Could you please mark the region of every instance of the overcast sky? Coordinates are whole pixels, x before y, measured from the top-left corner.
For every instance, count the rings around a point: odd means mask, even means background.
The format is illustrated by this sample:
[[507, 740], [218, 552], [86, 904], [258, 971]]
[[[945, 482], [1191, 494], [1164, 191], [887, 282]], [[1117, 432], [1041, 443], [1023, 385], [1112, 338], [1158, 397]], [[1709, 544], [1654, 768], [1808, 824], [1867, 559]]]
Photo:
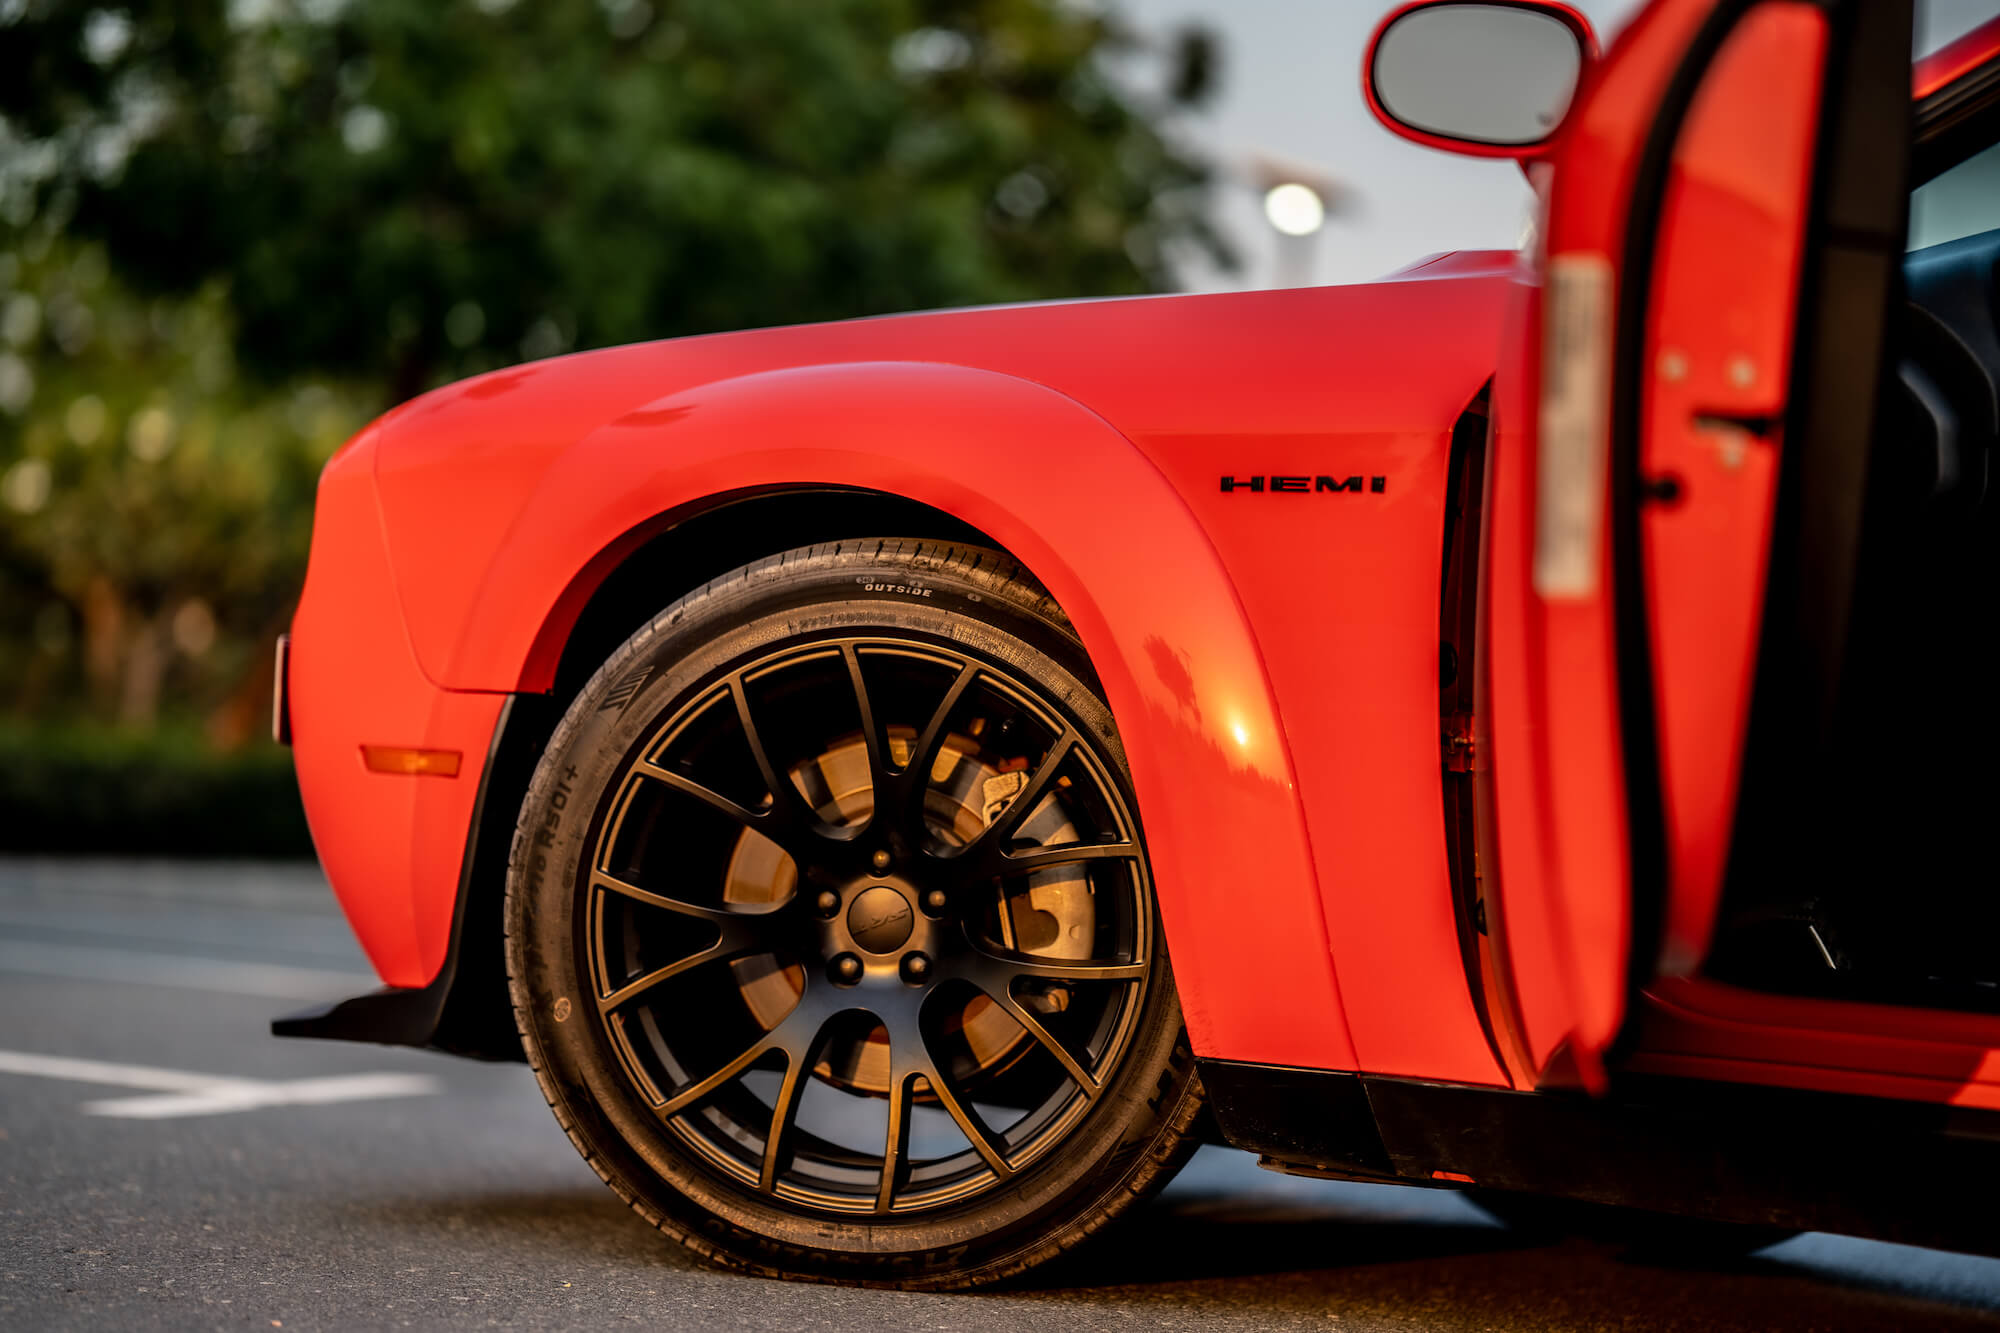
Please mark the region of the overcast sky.
[[[1224, 59], [1220, 92], [1202, 113], [1188, 118], [1184, 128], [1218, 163], [1240, 166], [1259, 156], [1294, 163], [1353, 187], [1353, 208], [1330, 217], [1312, 255], [1311, 282], [1351, 282], [1376, 277], [1427, 253], [1458, 248], [1506, 248], [1518, 243], [1531, 200], [1524, 178], [1512, 163], [1469, 159], [1423, 148], [1392, 136], [1369, 114], [1360, 92], [1360, 62], [1366, 38], [1394, 0], [1116, 0], [1117, 7], [1142, 29], [1164, 30], [1197, 20], [1222, 35]], [[1269, 286], [1278, 282], [1276, 236], [1262, 218], [1260, 193], [1246, 181], [1225, 188], [1218, 213], [1244, 263], [1233, 276], [1201, 265], [1182, 265], [1181, 284], [1194, 291]], [[2000, 12], [2000, 0], [1920, 0], [1920, 49], [1932, 49]], [[1607, 38], [1640, 6], [1638, 0], [1574, 0]]]

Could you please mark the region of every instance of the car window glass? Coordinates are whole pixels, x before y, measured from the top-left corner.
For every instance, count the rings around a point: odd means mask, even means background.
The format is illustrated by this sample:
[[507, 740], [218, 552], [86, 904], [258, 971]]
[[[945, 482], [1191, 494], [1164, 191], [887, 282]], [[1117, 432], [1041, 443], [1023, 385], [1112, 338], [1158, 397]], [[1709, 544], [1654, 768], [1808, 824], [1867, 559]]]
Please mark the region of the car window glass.
[[2000, 227], [2000, 144], [1995, 144], [1959, 163], [1915, 190], [1911, 197], [1908, 249], [1913, 251]]

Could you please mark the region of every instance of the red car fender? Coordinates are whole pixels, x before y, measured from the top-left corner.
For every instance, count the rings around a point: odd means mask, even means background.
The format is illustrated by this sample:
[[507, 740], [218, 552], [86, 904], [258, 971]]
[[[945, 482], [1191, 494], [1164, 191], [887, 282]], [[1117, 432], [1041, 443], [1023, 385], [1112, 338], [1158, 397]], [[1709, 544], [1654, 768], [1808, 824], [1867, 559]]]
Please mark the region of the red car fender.
[[[390, 986], [419, 987], [433, 979], [444, 960], [466, 835], [479, 787], [479, 771], [504, 700], [503, 693], [441, 690], [422, 672], [401, 617], [372, 473], [380, 431], [371, 427], [342, 450], [322, 474], [305, 592], [292, 623], [288, 683], [292, 743], [299, 785], [318, 855], [342, 907], [378, 975]], [[368, 771], [360, 747], [370, 744], [430, 750], [455, 756], [459, 770], [451, 777]]]
[[[605, 350], [510, 368], [430, 393], [385, 417], [371, 462], [401, 610], [423, 679], [452, 691], [545, 691], [577, 614], [609, 570], [660, 527], [748, 488], [863, 486], [924, 502], [987, 531], [1046, 581], [1075, 617], [1127, 734], [1197, 1043], [1224, 1057], [1478, 1081], [1500, 1080], [1466, 985], [1442, 837], [1437, 608], [1449, 448], [1455, 421], [1491, 372], [1511, 254], [1450, 256], [1417, 275], [1361, 286], [997, 307], [718, 335]], [[426, 921], [449, 922], [451, 880], [405, 879]]]
[[1234, 1058], [1325, 1068], [1354, 1068], [1291, 761], [1264, 664], [1234, 589], [1205, 533], [1168, 481], [1124, 436], [1068, 398], [1024, 379], [954, 365], [887, 362], [778, 369], [697, 386], [634, 409], [588, 434], [552, 461], [486, 573], [452, 662], [461, 679], [543, 678], [587, 593], [636, 541], [723, 493], [761, 487], [836, 485], [881, 490], [932, 505], [991, 534], [1043, 580], [1074, 621], [1119, 721], [1135, 780], [1190, 1034], [1197, 1052], [1226, 1051]]

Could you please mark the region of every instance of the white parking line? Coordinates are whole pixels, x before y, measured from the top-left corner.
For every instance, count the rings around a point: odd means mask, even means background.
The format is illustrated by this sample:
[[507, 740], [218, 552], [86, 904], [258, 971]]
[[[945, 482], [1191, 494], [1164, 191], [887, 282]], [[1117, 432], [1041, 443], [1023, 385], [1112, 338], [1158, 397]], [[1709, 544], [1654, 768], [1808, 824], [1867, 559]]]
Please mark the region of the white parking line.
[[96, 946], [0, 940], [0, 973], [45, 976], [117, 984], [137, 984], [279, 999], [338, 998], [375, 988], [378, 982], [369, 975], [282, 965], [218, 960]]
[[82, 1105], [86, 1114], [116, 1118], [157, 1119], [236, 1112], [286, 1105], [316, 1105], [347, 1101], [429, 1095], [442, 1091], [438, 1079], [426, 1074], [380, 1072], [283, 1080], [257, 1080], [23, 1052], [0, 1050], [0, 1073], [148, 1090], [156, 1095], [98, 1100]]

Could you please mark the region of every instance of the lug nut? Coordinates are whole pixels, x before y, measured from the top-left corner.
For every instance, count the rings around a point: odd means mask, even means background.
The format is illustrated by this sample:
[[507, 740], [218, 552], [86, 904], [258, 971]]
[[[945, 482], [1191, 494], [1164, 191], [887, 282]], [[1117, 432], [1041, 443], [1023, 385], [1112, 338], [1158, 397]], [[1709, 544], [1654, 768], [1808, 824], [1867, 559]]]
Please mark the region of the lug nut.
[[864, 968], [860, 959], [852, 953], [844, 953], [837, 956], [831, 961], [830, 968], [831, 975], [836, 982], [844, 984], [852, 984], [860, 979], [863, 974]]
[[878, 871], [886, 870], [891, 862], [890, 853], [885, 849], [878, 849], [872, 855], [872, 865]]
[[931, 970], [931, 960], [923, 952], [913, 952], [904, 956], [901, 961], [900, 972], [905, 982], [911, 984], [921, 984], [928, 980]]
[[948, 906], [949, 898], [945, 891], [941, 889], [934, 889], [927, 892], [924, 896], [923, 902], [925, 910], [934, 915], [943, 913]]
[[822, 917], [831, 918], [837, 913], [840, 901], [838, 895], [830, 890], [822, 890], [815, 899], [815, 905], [817, 910]]

